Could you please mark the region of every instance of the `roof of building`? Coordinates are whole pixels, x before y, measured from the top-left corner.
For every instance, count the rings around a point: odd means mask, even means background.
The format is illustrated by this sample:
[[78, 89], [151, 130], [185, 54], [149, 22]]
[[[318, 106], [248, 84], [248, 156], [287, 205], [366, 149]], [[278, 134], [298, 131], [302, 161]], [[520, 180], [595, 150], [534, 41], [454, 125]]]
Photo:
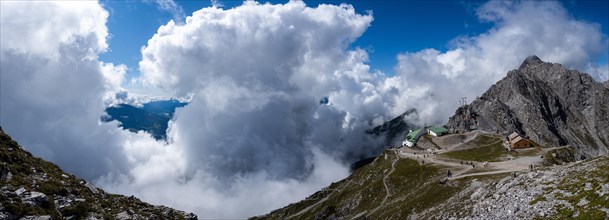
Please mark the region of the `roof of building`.
[[517, 137], [516, 138], [512, 140], [512, 144], [515, 144], [519, 142], [524, 140], [525, 141], [527, 140], [519, 136]]
[[430, 127], [429, 130], [437, 134], [443, 133], [447, 133], [449, 131], [446, 128], [442, 127]]
[[412, 142], [412, 141], [416, 141], [416, 140], [419, 136], [419, 132], [420, 134], [423, 129], [418, 129], [413, 131], [412, 131], [407, 134], [406, 139]]
[[521, 136], [516, 132], [514, 132], [508, 136], [509, 141], [510, 140], [513, 140], [515, 138]]

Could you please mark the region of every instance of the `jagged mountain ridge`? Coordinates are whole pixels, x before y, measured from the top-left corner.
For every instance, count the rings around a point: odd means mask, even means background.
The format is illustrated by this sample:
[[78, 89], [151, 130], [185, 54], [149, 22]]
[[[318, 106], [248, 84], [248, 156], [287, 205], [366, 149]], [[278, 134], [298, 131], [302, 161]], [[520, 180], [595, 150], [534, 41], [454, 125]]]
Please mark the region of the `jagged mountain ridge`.
[[20, 146], [0, 129], [0, 219], [105, 219], [197, 219], [196, 214], [188, 213], [163, 206], [155, 206], [141, 201], [133, 196], [129, 197], [107, 193], [84, 180], [79, 179], [72, 175], [66, 173], [54, 164], [35, 157]]
[[464, 132], [473, 126], [482, 131], [503, 133], [515, 131], [527, 136], [532, 140], [544, 146], [559, 146], [570, 145], [578, 149], [580, 154], [590, 157], [607, 154], [609, 150], [609, 108], [609, 90], [607, 81], [603, 84], [595, 81], [587, 74], [567, 69], [560, 64], [544, 62], [535, 56], [529, 56], [518, 69], [508, 72], [507, 76], [493, 85], [490, 89], [470, 104], [457, 109], [455, 115], [450, 118], [446, 126], [450, 130], [454, 132]]
[[418, 113], [416, 109], [413, 108], [398, 116], [389, 121], [385, 122], [382, 124], [371, 129], [366, 130], [366, 133], [371, 135], [384, 136], [386, 146], [395, 146], [400, 145], [409, 130], [417, 126], [413, 124], [408, 122], [407, 117], [417, 117]]

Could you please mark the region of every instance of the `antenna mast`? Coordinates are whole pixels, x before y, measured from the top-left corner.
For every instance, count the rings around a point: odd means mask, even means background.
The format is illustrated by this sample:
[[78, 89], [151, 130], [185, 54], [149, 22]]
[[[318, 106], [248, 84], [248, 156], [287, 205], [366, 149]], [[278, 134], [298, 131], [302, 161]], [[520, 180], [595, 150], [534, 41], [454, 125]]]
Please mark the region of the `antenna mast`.
[[467, 97], [464, 97], [460, 98], [459, 102], [461, 106], [462, 107], [466, 105], [467, 105], [467, 100], [466, 102]]

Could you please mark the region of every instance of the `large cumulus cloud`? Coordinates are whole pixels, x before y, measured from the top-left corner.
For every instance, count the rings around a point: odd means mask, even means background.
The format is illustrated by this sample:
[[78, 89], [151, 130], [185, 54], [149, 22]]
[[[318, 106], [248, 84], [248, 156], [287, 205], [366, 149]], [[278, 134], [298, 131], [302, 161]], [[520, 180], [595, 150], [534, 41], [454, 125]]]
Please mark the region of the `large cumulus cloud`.
[[[192, 170], [204, 166], [217, 175], [234, 175], [263, 171], [273, 178], [305, 178], [314, 166], [311, 162], [313, 148], [317, 148], [340, 159], [355, 159], [373, 154], [375, 143], [366, 141], [363, 135], [373, 112], [362, 112], [359, 106], [369, 94], [362, 93], [364, 82], [374, 80], [363, 63], [366, 58], [365, 52], [358, 50], [347, 50], [348, 46], [366, 30], [372, 20], [371, 16], [357, 14], [351, 6], [345, 5], [338, 6], [322, 5], [316, 8], [309, 8], [302, 2], [293, 1], [283, 5], [260, 4], [256, 2], [247, 2], [237, 8], [226, 10], [214, 7], [202, 9], [186, 19], [185, 25], [177, 25], [172, 22], [160, 28], [142, 51], [143, 59], [139, 64], [143, 74], [142, 81], [157, 86], [173, 89], [178, 95], [193, 92], [195, 97], [188, 107], [178, 111], [172, 129], [176, 131], [175, 142], [186, 145]], [[319, 105], [318, 100], [329, 95], [332, 105]], [[333, 133], [318, 132], [318, 129]]]
[[[347, 164], [357, 159], [378, 153], [383, 147], [373, 137], [364, 135], [364, 131], [370, 127], [373, 118], [382, 116], [382, 103], [374, 88], [378, 81], [370, 74], [365, 51], [347, 49], [352, 42], [364, 32], [373, 19], [370, 15], [357, 14], [350, 5], [322, 5], [316, 8], [307, 7], [302, 1], [275, 5], [246, 2], [241, 6], [228, 10], [212, 7], [197, 11], [182, 24], [169, 23], [161, 27], [142, 50], [143, 58], [139, 65], [143, 75], [139, 80], [146, 84], [164, 88], [179, 96], [195, 93], [190, 105], [178, 110], [169, 130], [170, 146], [183, 149], [185, 163], [180, 173], [170, 169], [165, 172], [185, 182], [150, 181], [140, 182], [142, 172], [133, 172], [134, 180], [123, 184], [103, 183], [108, 187], [120, 192], [136, 191], [152, 201], [171, 201], [179, 206], [197, 210], [205, 217], [242, 217], [261, 213], [299, 199], [331, 182], [347, 175]], [[182, 194], [150, 194], [166, 188], [179, 188], [190, 192], [193, 198], [207, 198], [205, 202], [193, 204], [191, 199], [180, 199]], [[320, 106], [319, 99], [329, 96], [330, 104]], [[379, 107], [361, 104], [364, 102], [381, 104]], [[251, 197], [263, 198], [261, 202]], [[158, 167], [151, 163], [144, 166]]]
[[37, 155], [57, 163], [66, 169], [88, 179], [93, 179], [108, 173], [127, 171], [127, 162], [121, 148], [122, 138], [117, 137], [121, 134], [112, 124], [100, 125], [98, 119], [104, 108], [103, 97], [121, 82], [121, 67], [102, 63], [97, 60], [97, 54], [106, 50], [107, 29], [105, 24], [108, 14], [97, 2], [10, 2], [2, 1], [0, 5], [1, 30], [0, 83], [0, 122], [4, 129], [24, 146]]

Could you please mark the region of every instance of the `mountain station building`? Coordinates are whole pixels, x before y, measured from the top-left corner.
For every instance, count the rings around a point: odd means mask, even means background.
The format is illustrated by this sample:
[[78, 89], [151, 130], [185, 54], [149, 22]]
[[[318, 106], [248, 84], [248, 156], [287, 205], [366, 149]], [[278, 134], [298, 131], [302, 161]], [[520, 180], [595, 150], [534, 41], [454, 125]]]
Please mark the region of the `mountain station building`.
[[410, 131], [407, 135], [405, 140], [403, 141], [402, 145], [404, 146], [413, 147], [421, 136], [424, 134], [423, 129], [419, 129], [412, 131], [411, 129]]
[[444, 135], [448, 133], [448, 130], [446, 128], [442, 127], [430, 127], [426, 130], [428, 130], [428, 134], [432, 136], [438, 137]]
[[402, 146], [404, 146], [413, 147], [422, 135], [428, 134], [432, 136], [437, 137], [444, 135], [448, 133], [447, 129], [443, 127], [435, 127], [431, 126], [433, 127], [427, 127], [415, 130], [410, 130], [402, 144]]
[[516, 132], [514, 132], [508, 136], [507, 139], [508, 139], [508, 143], [511, 149], [516, 149], [527, 148], [531, 146], [530, 141], [526, 139]]

